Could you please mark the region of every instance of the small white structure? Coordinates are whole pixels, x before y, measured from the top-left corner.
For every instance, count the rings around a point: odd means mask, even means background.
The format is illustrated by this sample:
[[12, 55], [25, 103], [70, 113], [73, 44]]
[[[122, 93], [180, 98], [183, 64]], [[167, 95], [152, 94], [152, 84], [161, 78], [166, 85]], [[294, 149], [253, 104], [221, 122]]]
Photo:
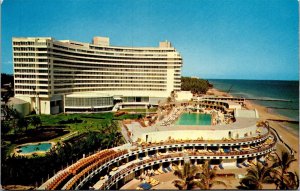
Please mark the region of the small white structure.
[[175, 93], [175, 97], [176, 101], [190, 101], [193, 97], [193, 93], [192, 95], [191, 91], [179, 91]]
[[233, 110], [238, 109], [236, 110], [241, 110], [242, 108], [242, 106], [238, 103], [231, 101], [226, 101], [224, 102], [228, 103], [229, 107], [229, 109]]
[[259, 118], [259, 115], [257, 110], [256, 109], [252, 110], [244, 110], [238, 109], [234, 111], [234, 114], [235, 118], [255, 118], [255, 119]]

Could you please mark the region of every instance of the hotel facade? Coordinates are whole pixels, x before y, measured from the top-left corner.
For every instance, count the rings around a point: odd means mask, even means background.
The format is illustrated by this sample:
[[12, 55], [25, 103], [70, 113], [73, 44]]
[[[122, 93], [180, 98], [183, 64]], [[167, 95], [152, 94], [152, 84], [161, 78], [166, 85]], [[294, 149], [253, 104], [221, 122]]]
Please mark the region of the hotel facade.
[[180, 90], [181, 86], [181, 74], [182, 60], [181, 56], [171, 44], [170, 42], [160, 42], [158, 47], [131, 47], [111, 46], [107, 37], [94, 37], [92, 43], [85, 43], [66, 40], [56, 40], [50, 37], [28, 37], [24, 38], [13, 38], [13, 51], [15, 90], [15, 97], [30, 103], [30, 111], [34, 110], [39, 114], [54, 114], [62, 112], [89, 112], [108, 111], [113, 110], [117, 103], [118, 107], [143, 107], [151, 105], [156, 105], [159, 101], [168, 97], [172, 91]]

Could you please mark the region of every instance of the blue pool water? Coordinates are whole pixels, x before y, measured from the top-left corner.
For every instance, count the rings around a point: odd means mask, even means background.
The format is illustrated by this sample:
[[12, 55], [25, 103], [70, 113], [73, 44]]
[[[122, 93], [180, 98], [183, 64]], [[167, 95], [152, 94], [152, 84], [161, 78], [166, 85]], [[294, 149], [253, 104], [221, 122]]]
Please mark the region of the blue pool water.
[[190, 113], [183, 113], [176, 122], [175, 124], [178, 125], [211, 125], [211, 115], [207, 114]]
[[33, 144], [21, 146], [20, 147], [21, 152], [19, 152], [25, 154], [29, 153], [41, 151], [46, 151], [50, 150], [51, 146], [51, 143], [36, 143], [38, 144]]

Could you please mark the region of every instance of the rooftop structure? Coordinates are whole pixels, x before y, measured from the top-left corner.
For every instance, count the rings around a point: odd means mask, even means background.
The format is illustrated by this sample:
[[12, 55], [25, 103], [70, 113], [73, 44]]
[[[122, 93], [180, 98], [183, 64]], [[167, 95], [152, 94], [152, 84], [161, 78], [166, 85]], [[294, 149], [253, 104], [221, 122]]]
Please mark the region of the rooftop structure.
[[[94, 37], [92, 43], [85, 43], [68, 40], [56, 40], [50, 37], [13, 38], [13, 51], [15, 90], [15, 97], [30, 103], [31, 110], [35, 110], [39, 114], [54, 114], [62, 112], [92, 112], [112, 110], [116, 102], [120, 102], [120, 97], [124, 103], [131, 102], [123, 107], [144, 107], [149, 104], [157, 104], [159, 100], [167, 98], [172, 91], [180, 90], [181, 86], [181, 75], [182, 59], [180, 55], [169, 41], [161, 42], [158, 47], [133, 47], [111, 46], [108, 37]], [[134, 103], [144, 103], [135, 105]], [[118, 99], [114, 98], [118, 95]], [[108, 95], [103, 97], [104, 94]]]
[[193, 95], [191, 91], [180, 91], [175, 93], [175, 97], [176, 101], [190, 101], [193, 97]]

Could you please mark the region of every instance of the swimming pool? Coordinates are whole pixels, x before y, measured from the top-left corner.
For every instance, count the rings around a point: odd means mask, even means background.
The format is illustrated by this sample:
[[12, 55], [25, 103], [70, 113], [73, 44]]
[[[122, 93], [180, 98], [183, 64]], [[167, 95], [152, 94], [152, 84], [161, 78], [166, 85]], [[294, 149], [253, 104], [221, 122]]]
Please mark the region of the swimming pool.
[[175, 124], [178, 125], [211, 125], [211, 116], [210, 114], [206, 114], [190, 113], [183, 113], [178, 119]]
[[51, 146], [51, 143], [38, 143], [34, 144], [30, 144], [19, 146], [19, 153], [24, 154], [26, 154], [36, 152], [45, 152], [49, 150], [50, 150]]

